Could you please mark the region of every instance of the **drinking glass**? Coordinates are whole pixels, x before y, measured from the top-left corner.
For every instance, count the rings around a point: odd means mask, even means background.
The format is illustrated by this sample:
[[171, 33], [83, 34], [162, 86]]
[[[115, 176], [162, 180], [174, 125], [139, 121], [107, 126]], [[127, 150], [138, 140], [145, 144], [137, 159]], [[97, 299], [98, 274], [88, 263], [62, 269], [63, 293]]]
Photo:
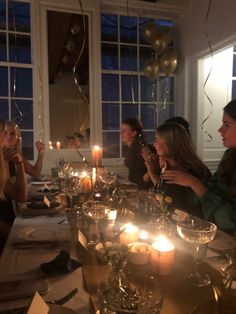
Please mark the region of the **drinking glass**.
[[84, 215], [94, 220], [95, 222], [95, 231], [97, 240], [95, 241], [90, 241], [91, 244], [95, 244], [99, 242], [100, 236], [99, 237], [100, 232], [99, 227], [99, 222], [107, 216], [111, 209], [109, 208], [107, 204], [98, 201], [90, 200], [88, 201], [87, 201], [82, 204], [82, 208]]
[[109, 200], [110, 200], [109, 190], [111, 186], [115, 183], [117, 178], [116, 174], [110, 171], [106, 168], [105, 167], [99, 177], [101, 181], [105, 186], [107, 193], [106, 197], [108, 201]]
[[209, 285], [211, 281], [208, 275], [204, 274], [200, 274], [198, 267], [198, 254], [200, 245], [209, 243], [213, 240], [216, 234], [217, 229], [216, 225], [210, 222], [202, 220], [198, 218], [192, 216], [188, 216], [188, 218], [184, 221], [177, 223], [177, 231], [180, 237], [186, 241], [186, 242], [191, 243], [194, 247], [194, 259], [195, 271], [188, 276], [188, 278], [193, 285], [200, 287]]

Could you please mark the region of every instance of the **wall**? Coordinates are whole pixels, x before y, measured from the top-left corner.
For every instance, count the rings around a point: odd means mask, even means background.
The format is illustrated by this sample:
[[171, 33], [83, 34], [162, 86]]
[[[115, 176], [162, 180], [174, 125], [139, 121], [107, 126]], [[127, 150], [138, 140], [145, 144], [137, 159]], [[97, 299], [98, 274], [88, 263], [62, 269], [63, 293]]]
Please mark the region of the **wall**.
[[[181, 55], [180, 64], [178, 69], [177, 96], [177, 106], [185, 117], [188, 118], [192, 127], [192, 138], [196, 145], [198, 154], [208, 162], [219, 160], [223, 149], [219, 147], [215, 151], [216, 155], [212, 156], [207, 153], [208, 148], [204, 142], [203, 133], [201, 129], [201, 123], [204, 117], [204, 97], [202, 84], [204, 81], [204, 62], [198, 61], [211, 53], [207, 41], [207, 34], [211, 44], [214, 52], [233, 45], [236, 41], [235, 13], [236, 7], [236, 1], [232, 0], [213, 0], [207, 23], [207, 33], [206, 32], [206, 17], [209, 1], [203, 0], [190, 0], [188, 11], [177, 20], [179, 50]], [[218, 108], [215, 114], [218, 120], [211, 123], [209, 132], [215, 134], [218, 127], [219, 115]], [[222, 93], [222, 89], [219, 98], [225, 103], [230, 96], [226, 91]], [[220, 91], [212, 86], [209, 88], [213, 90], [213, 94]], [[223, 61], [223, 68], [226, 62]], [[227, 97], [223, 96], [227, 94]]]

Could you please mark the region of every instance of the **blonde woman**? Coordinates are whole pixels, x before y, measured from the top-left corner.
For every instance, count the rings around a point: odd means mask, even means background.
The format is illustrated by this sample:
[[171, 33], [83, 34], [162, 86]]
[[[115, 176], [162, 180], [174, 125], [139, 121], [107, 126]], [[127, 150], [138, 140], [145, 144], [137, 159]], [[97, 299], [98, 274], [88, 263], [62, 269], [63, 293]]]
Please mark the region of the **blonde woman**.
[[[5, 139], [4, 146], [8, 147], [12, 147], [15, 148], [22, 156], [22, 142], [21, 132], [19, 126], [13, 122], [11, 121], [7, 123], [6, 122], [5, 133]], [[41, 174], [43, 164], [44, 150], [44, 145], [41, 141], [37, 141], [35, 145], [38, 152], [38, 156], [35, 164], [31, 165], [23, 156], [22, 157], [23, 163], [25, 170], [26, 173], [35, 178], [39, 177]], [[14, 175], [14, 169], [11, 164], [9, 166], [11, 175]]]
[[[158, 154], [160, 166], [163, 170], [160, 178], [165, 178], [165, 172], [169, 170], [176, 171], [180, 171], [196, 177], [205, 185], [211, 178], [211, 174], [209, 170], [199, 158], [195, 152], [190, 137], [186, 130], [182, 125], [175, 123], [165, 123], [157, 128], [154, 145]], [[191, 188], [175, 184], [168, 184], [169, 182], [162, 181], [165, 185], [164, 189], [166, 194], [172, 197], [173, 201], [173, 209], [178, 208], [203, 218], [203, 214], [201, 208], [201, 203], [195, 195]], [[150, 176], [154, 184], [159, 184], [159, 176], [152, 173], [152, 169], [149, 165], [148, 159], [146, 163]]]
[[[19, 201], [23, 202], [27, 200], [27, 185], [23, 163], [21, 155], [14, 149], [10, 148], [3, 148], [3, 143], [5, 139], [4, 122], [0, 120], [0, 181], [0, 251], [3, 246], [8, 235], [11, 226], [14, 220], [15, 216], [12, 204], [12, 200]], [[9, 161], [13, 162], [15, 166], [16, 176], [16, 180], [15, 185], [11, 183], [7, 174], [7, 164]]]

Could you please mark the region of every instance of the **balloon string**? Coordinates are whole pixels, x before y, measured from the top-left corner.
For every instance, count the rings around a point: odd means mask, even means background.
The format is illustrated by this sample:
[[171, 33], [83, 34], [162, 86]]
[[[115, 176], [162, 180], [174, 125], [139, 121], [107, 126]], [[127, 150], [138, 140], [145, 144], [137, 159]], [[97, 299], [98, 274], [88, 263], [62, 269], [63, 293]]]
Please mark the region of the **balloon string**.
[[14, 106], [16, 109], [18, 113], [18, 114], [14, 120], [16, 120], [17, 122], [18, 118], [21, 122], [23, 119], [23, 114], [19, 107], [15, 98], [16, 98], [16, 88], [17, 90], [16, 78], [17, 66], [16, 68], [17, 60], [17, 49], [16, 51], [17, 45], [17, 41], [16, 28], [15, 13], [14, 6], [14, 2], [12, 2], [12, 16], [13, 20], [14, 38], [14, 67], [13, 84], [13, 90]]
[[[137, 110], [137, 106], [135, 101], [134, 90], [134, 78], [132, 74], [131, 79], [131, 89], [132, 105], [133, 103], [136, 118], [140, 123], [142, 125], [140, 118], [139, 120], [139, 115]], [[131, 37], [130, 22], [129, 5], [129, 0], [126, 0], [126, 6], [128, 21], [128, 28], [129, 40], [129, 44], [131, 44]], [[131, 49], [132, 49], [131, 45], [129, 45], [129, 56], [131, 61], [132, 59], [132, 53]]]
[[37, 104], [38, 108], [38, 118], [40, 122], [41, 126], [40, 133], [39, 131], [40, 140], [42, 139], [44, 142], [44, 122], [42, 112], [42, 82], [41, 75], [39, 67], [36, 69], [38, 69], [39, 85], [40, 89], [40, 93], [39, 95]]
[[[88, 111], [89, 113], [89, 104], [88, 100], [81, 87], [79, 83], [79, 76], [77, 72], [76, 73], [76, 69], [78, 65], [84, 51], [85, 45], [86, 28], [86, 24], [85, 17], [81, 0], [79, 0], [80, 8], [82, 14], [83, 26], [83, 35], [84, 33], [81, 49], [78, 56], [73, 68], [73, 71], [74, 81], [78, 90], [82, 97], [86, 105]], [[84, 123], [84, 125], [82, 125], [80, 129], [82, 129], [85, 124], [86, 120]], [[90, 117], [87, 117], [87, 121], [89, 118]]]
[[211, 99], [208, 95], [206, 91], [206, 85], [211, 74], [213, 65], [213, 51], [210, 39], [208, 34], [208, 30], [207, 26], [208, 24], [208, 20], [210, 12], [212, 1], [213, 0], [210, 0], [209, 3], [206, 15], [205, 31], [207, 43], [210, 50], [211, 58], [211, 64], [209, 72], [206, 78], [203, 86], [204, 94], [209, 102], [211, 107], [210, 110], [210, 111], [206, 118], [202, 121], [201, 126], [202, 131], [208, 136], [209, 140], [206, 140], [209, 142], [213, 140], [212, 135], [208, 132], [204, 126], [204, 125], [208, 119], [209, 119], [212, 114], [213, 110], [213, 103]]

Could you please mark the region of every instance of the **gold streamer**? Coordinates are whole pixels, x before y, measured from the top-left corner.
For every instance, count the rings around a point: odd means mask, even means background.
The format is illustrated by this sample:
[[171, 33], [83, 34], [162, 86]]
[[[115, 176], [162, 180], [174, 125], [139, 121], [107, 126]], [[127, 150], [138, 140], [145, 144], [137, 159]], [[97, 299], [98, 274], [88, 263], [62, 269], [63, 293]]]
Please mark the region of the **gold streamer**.
[[[73, 70], [74, 81], [78, 90], [86, 104], [88, 112], [89, 112], [89, 104], [88, 100], [81, 87], [79, 83], [79, 77], [77, 71], [76, 73], [76, 68], [79, 63], [85, 47], [85, 43], [86, 25], [85, 18], [82, 4], [81, 0], [79, 0], [80, 8], [82, 14], [83, 24], [83, 31], [84, 35], [83, 39], [82, 46], [77, 59], [74, 65]], [[84, 128], [89, 119], [89, 115], [87, 119], [84, 123], [80, 128], [80, 131], [84, 131]]]
[[201, 128], [203, 132], [204, 133], [208, 136], [209, 140], [206, 140], [209, 142], [213, 140], [212, 135], [208, 132], [204, 126], [204, 125], [208, 119], [209, 119], [212, 114], [213, 110], [213, 103], [211, 99], [208, 95], [206, 91], [206, 85], [210, 76], [212, 71], [213, 61], [213, 52], [211, 43], [210, 39], [208, 35], [208, 31], [207, 27], [208, 21], [209, 16], [212, 2], [212, 0], [209, 0], [208, 9], [207, 8], [206, 18], [205, 29], [206, 39], [210, 50], [211, 58], [211, 64], [210, 69], [203, 86], [204, 94], [209, 102], [211, 107], [210, 110], [209, 114], [204, 119], [201, 124]]
[[40, 122], [41, 126], [41, 128], [39, 134], [40, 141], [42, 140], [44, 143], [44, 123], [42, 111], [42, 82], [41, 75], [39, 67], [38, 66], [38, 71], [39, 83], [40, 91], [37, 104], [38, 110], [38, 118]]

